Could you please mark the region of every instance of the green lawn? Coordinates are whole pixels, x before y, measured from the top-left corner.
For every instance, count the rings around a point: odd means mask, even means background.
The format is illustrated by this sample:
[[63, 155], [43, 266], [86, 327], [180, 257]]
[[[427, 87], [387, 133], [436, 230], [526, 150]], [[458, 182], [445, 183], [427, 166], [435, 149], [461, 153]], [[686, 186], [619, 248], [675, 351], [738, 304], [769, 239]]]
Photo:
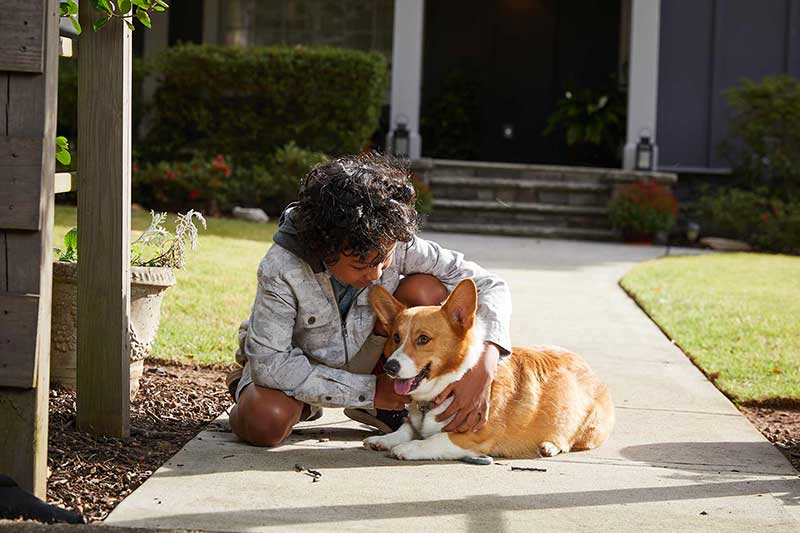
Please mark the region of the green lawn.
[[[276, 227], [274, 223], [260, 224], [230, 219], [209, 218], [207, 230], [200, 230], [199, 248], [188, 255], [186, 271], [176, 271], [177, 285], [167, 291], [164, 298], [161, 325], [154, 349], [154, 357], [190, 359], [199, 362], [232, 362], [236, 344], [236, 333], [239, 323], [248, 317], [255, 293], [257, 266], [269, 246]], [[77, 211], [74, 207], [57, 206], [55, 213], [54, 245], [59, 246], [67, 230], [76, 224]], [[131, 223], [134, 236], [146, 228], [150, 219], [149, 212], [133, 211]], [[167, 228], [174, 229], [174, 215], [168, 217]]]
[[715, 379], [716, 385], [732, 399], [742, 404], [787, 401], [793, 403], [800, 401], [800, 257], [737, 253], [663, 258], [638, 265], [619, 282], [671, 339], [677, 343], [707, 375]]

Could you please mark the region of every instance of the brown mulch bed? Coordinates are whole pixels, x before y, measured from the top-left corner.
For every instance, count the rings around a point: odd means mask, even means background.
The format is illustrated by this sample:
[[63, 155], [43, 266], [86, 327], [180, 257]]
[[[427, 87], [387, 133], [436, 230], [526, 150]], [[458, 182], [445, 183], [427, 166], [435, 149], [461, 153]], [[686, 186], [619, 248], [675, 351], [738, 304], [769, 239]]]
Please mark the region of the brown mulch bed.
[[740, 409], [755, 427], [788, 458], [796, 470], [800, 471], [800, 409], [794, 408], [780, 408], [753, 406], [740, 406]]
[[97, 437], [75, 430], [75, 392], [64, 389], [52, 389], [50, 395], [50, 408], [48, 466], [48, 503], [81, 513], [90, 521], [101, 520], [125, 497], [140, 485], [185, 444], [232, 403], [224, 382], [227, 366], [204, 366], [157, 360], [146, 360], [140, 389], [131, 405], [131, 436], [127, 438]]

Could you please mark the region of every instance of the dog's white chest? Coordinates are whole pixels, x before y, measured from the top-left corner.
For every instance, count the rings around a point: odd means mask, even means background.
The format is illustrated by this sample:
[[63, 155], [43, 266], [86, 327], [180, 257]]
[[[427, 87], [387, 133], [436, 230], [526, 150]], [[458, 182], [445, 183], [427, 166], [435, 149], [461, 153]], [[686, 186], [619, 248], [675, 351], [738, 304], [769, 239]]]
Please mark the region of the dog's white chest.
[[449, 398], [441, 404], [436, 406], [431, 402], [415, 402], [411, 404], [409, 411], [409, 421], [414, 429], [422, 439], [426, 439], [433, 435], [440, 433], [442, 428], [450, 421], [448, 420], [441, 422], [436, 421], [436, 416], [445, 410], [454, 399]]

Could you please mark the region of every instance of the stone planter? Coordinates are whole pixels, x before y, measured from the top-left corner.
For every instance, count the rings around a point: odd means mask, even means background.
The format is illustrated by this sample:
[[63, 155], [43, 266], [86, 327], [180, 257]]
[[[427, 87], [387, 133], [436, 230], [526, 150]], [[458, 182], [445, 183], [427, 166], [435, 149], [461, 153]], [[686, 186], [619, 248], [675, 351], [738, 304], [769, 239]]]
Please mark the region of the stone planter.
[[[170, 268], [150, 267], [131, 267], [130, 313], [129, 328], [131, 369], [130, 374], [130, 398], [134, 397], [139, 387], [139, 379], [142, 375], [144, 358], [149, 355], [159, 326], [161, 303], [165, 290], [176, 283], [174, 274]], [[53, 280], [50, 381], [74, 390], [76, 384], [77, 340], [77, 263], [53, 262]]]

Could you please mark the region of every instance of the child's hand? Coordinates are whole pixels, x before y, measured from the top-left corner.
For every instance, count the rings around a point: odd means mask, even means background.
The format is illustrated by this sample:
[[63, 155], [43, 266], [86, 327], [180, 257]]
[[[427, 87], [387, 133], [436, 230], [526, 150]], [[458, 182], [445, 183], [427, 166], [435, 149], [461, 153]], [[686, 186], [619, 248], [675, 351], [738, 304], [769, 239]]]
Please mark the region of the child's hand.
[[400, 395], [395, 392], [393, 380], [385, 375], [380, 375], [377, 379], [375, 392], [374, 407], [378, 409], [391, 410], [400, 410], [404, 409], [405, 405], [411, 402], [411, 398], [406, 395]]
[[455, 415], [452, 421], [444, 427], [443, 431], [467, 432], [471, 430], [475, 432], [480, 431], [488, 419], [489, 403], [492, 383], [499, 359], [499, 348], [492, 343], [486, 343], [484, 351], [477, 365], [465, 374], [461, 380], [452, 384], [436, 397], [435, 402], [438, 406], [452, 394], [453, 400], [446, 410], [437, 416], [436, 420], [441, 422]]

